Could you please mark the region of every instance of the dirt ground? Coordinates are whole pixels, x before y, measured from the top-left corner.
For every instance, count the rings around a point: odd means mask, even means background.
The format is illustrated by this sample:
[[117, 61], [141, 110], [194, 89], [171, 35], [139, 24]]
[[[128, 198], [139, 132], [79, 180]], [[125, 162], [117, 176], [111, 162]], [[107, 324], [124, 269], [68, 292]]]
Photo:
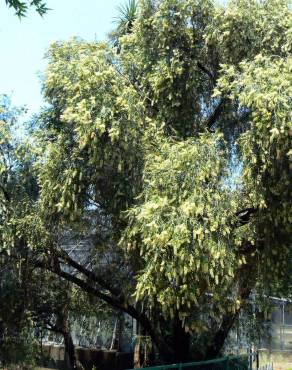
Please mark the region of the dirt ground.
[[292, 370], [292, 363], [278, 362], [276, 363], [274, 363], [274, 370]]
[[274, 352], [269, 355], [263, 353], [260, 357], [260, 364], [271, 363], [272, 361], [274, 370], [292, 370], [292, 352], [288, 351], [290, 352]]
[[292, 363], [288, 364], [282, 363], [276, 363], [278, 364], [274, 364], [274, 370], [292, 370]]

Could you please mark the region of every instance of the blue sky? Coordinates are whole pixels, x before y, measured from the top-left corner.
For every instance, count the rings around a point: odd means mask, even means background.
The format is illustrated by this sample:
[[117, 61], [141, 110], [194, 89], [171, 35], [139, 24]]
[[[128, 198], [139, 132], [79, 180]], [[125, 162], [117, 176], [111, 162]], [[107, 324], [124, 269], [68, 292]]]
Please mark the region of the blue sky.
[[73, 36], [78, 36], [88, 40], [101, 40], [105, 38], [107, 33], [114, 27], [113, 19], [117, 13], [117, 7], [124, 0], [47, 0], [48, 7], [52, 9], [42, 18], [31, 10], [26, 17], [20, 21], [14, 14], [13, 9], [6, 8], [4, 0], [0, 0], [0, 43], [1, 47], [0, 68], [0, 94], [11, 94], [13, 105], [27, 105], [30, 114], [36, 113], [42, 104], [40, 77], [46, 66], [44, 55], [50, 44], [57, 40], [66, 40]]

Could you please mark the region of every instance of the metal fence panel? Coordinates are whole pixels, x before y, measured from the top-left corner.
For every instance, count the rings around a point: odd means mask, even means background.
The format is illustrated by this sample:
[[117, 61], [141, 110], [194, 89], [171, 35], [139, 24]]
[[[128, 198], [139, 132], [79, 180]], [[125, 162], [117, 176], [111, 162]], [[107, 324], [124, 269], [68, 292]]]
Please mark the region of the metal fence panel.
[[153, 367], [149, 367], [144, 369], [151, 370], [167, 370], [171, 369], [176, 370], [248, 370], [248, 356], [235, 356], [223, 357], [223, 358], [206, 361], [176, 364], [168, 365], [164, 365]]

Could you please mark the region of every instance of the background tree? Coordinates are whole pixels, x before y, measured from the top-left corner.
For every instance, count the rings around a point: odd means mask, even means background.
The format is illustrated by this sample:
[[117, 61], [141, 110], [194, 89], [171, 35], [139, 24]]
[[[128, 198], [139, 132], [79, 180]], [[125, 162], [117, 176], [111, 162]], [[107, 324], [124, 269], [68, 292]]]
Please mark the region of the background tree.
[[[67, 358], [68, 368], [76, 369], [80, 367], [76, 358], [71, 332], [72, 317], [82, 316], [88, 319], [95, 316], [101, 316], [98, 302], [94, 302], [95, 308], [93, 310], [93, 302], [88, 299], [88, 295], [73, 293], [71, 286], [56, 275], [43, 270], [39, 270], [40, 254], [41, 250], [34, 248], [36, 236], [45, 237], [44, 230], [36, 218], [36, 207], [35, 203], [38, 196], [38, 188], [35, 173], [32, 166], [32, 162], [35, 155], [29, 142], [23, 141], [18, 120], [24, 109], [12, 107], [9, 97], [3, 95], [0, 101], [0, 172], [1, 176], [0, 187], [1, 193], [0, 197], [1, 233], [0, 270], [1, 281], [0, 290], [1, 303], [0, 316], [0, 328], [1, 348], [0, 359], [3, 364], [14, 366], [18, 364], [33, 365], [40, 355], [37, 344], [41, 338], [36, 333], [45, 333], [52, 331], [63, 338]], [[21, 230], [27, 230], [25, 237]], [[103, 308], [107, 315], [108, 311]]]
[[117, 51], [120, 52], [120, 44], [119, 39], [123, 36], [131, 33], [133, 28], [134, 23], [137, 17], [138, 11], [138, 3], [134, 0], [130, 0], [126, 3], [118, 7], [118, 15], [115, 19], [116, 26], [115, 30], [110, 33], [110, 38], [113, 42], [113, 46], [117, 47]]

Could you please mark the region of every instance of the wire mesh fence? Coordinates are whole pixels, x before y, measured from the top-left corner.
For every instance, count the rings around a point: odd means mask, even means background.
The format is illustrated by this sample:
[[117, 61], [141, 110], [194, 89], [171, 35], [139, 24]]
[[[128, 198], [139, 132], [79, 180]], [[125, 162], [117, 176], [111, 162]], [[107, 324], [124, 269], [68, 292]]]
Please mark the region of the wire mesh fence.
[[269, 364], [261, 366], [257, 369], [260, 370], [273, 370], [274, 368], [273, 369], [273, 364]]
[[242, 355], [240, 356], [229, 356], [217, 359], [206, 361], [198, 362], [182, 363], [178, 364], [164, 365], [152, 367], [148, 367], [147, 370], [167, 370], [171, 369], [176, 370], [248, 370], [249, 368], [248, 355]]

